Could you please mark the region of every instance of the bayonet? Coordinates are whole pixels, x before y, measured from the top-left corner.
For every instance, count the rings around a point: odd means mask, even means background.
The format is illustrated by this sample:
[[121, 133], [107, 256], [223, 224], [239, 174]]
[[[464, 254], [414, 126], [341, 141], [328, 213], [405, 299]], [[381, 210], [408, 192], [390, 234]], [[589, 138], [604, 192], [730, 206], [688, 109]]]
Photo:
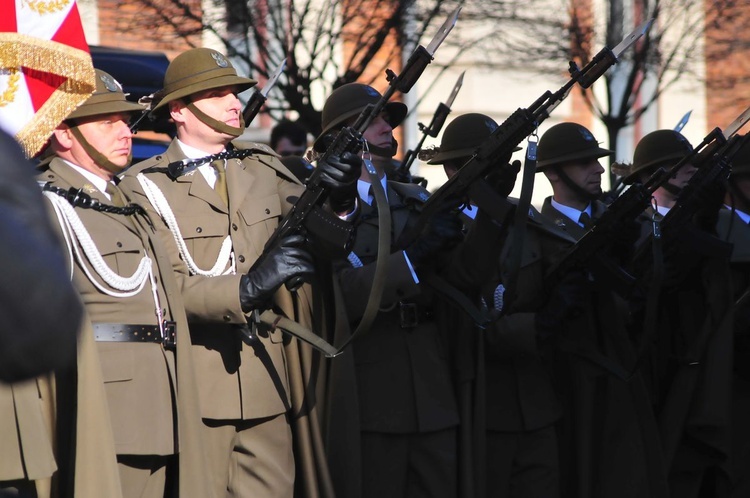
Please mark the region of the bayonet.
[[271, 89], [276, 85], [277, 81], [285, 68], [286, 62], [284, 58], [276, 68], [268, 80], [266, 84], [260, 92], [266, 98]]
[[465, 73], [464, 70], [460, 75], [455, 84], [448, 99], [446, 100], [445, 105], [449, 108], [451, 108], [454, 101], [456, 97], [462, 86]]
[[270, 91], [276, 84], [285, 67], [286, 61], [284, 58], [276, 68], [264, 86], [261, 90], [257, 90], [252, 94], [243, 111], [243, 121], [246, 126], [257, 116], [262, 106], [266, 101]]
[[723, 133], [724, 138], [727, 139], [731, 138], [734, 135], [750, 120], [750, 107], [749, 107], [729, 125], [725, 129]]
[[432, 57], [438, 48], [442, 43], [455, 25], [459, 15], [461, 8], [459, 5], [452, 13], [441, 26], [429, 44], [426, 49], [427, 53]]
[[650, 19], [640, 25], [630, 33], [617, 45], [612, 50], [612, 52], [617, 59], [618, 57], [629, 48], [648, 31], [653, 23], [654, 19]]
[[579, 71], [574, 62], [569, 63], [571, 66], [569, 70], [571, 75], [575, 76], [577, 71], [582, 73], [578, 79], [578, 83], [584, 88], [587, 88], [614, 64], [615, 64], [622, 53], [629, 48], [649, 30], [653, 22], [652, 18], [639, 26], [630, 33], [619, 43], [612, 49], [605, 47], [598, 53], [594, 57], [583, 69]]
[[674, 128], [674, 131], [679, 132], [682, 130], [689, 120], [691, 115], [692, 110], [686, 113], [677, 124]]
[[437, 108], [429, 126], [425, 126], [419, 122], [419, 127], [423, 134], [416, 147], [407, 151], [404, 159], [395, 172], [394, 179], [401, 182], [408, 183], [412, 180], [409, 173], [411, 166], [416, 158], [418, 157], [427, 136], [436, 137], [442, 128], [448, 115], [451, 111], [451, 107], [456, 97], [462, 86], [465, 70], [459, 76], [448, 98], [445, 103], [440, 103]]

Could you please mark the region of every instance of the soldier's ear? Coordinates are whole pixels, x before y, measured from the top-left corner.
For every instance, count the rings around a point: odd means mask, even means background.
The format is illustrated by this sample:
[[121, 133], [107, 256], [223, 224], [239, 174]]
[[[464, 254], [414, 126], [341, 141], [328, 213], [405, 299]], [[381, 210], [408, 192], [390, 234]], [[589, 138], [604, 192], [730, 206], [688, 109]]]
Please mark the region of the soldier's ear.
[[175, 123], [180, 123], [185, 121], [185, 114], [187, 110], [185, 103], [180, 100], [175, 100], [168, 103], [169, 112], [171, 116]]
[[65, 123], [61, 123], [53, 132], [52, 138], [64, 149], [70, 149], [73, 144], [73, 137], [69, 126]]

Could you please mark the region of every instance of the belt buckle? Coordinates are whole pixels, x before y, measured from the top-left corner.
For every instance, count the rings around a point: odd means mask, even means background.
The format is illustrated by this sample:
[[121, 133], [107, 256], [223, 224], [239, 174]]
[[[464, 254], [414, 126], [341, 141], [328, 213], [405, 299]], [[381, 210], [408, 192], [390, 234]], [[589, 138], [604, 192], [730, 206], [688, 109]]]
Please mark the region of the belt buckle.
[[419, 321], [417, 305], [416, 303], [411, 303], [399, 302], [399, 310], [400, 326], [405, 329], [414, 328], [418, 325]]
[[163, 342], [163, 346], [166, 348], [176, 348], [176, 321], [169, 321], [165, 320], [163, 323], [163, 329], [164, 333]]

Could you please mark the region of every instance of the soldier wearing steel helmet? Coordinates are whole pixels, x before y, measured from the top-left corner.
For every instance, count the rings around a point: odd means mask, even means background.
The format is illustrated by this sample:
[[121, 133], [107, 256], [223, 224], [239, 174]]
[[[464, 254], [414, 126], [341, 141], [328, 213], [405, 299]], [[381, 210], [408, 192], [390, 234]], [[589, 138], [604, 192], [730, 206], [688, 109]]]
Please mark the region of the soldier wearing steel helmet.
[[[721, 201], [719, 197], [701, 205], [691, 220], [679, 226], [666, 222], [675, 209], [685, 205], [685, 187], [697, 170], [688, 162], [652, 195], [657, 209], [648, 208], [639, 219], [645, 235], [653, 231], [654, 222], [665, 216], [658, 242], [651, 236], [639, 243], [631, 270], [643, 284], [641, 294], [649, 296], [645, 301], [631, 300], [633, 322], [631, 336], [649, 345], [641, 369], [650, 391], [654, 411], [659, 423], [661, 445], [671, 496], [698, 496], [702, 489], [713, 493], [726, 474], [717, 455], [725, 455], [729, 452], [728, 414], [724, 407], [729, 407], [731, 371], [731, 302], [732, 298], [728, 265], [729, 245], [716, 237], [716, 221]], [[625, 176], [625, 182], [644, 181], [659, 167], [668, 170], [692, 152], [692, 146], [681, 134], [673, 130], [656, 130], [644, 136], [636, 146], [633, 162]]]
[[[102, 378], [110, 418], [77, 430], [101, 434], [111, 428], [110, 438], [96, 438], [103, 449], [112, 446], [115, 453], [121, 488], [97, 492], [112, 496], [157, 498], [174, 492], [182, 496], [205, 496], [207, 490], [199, 444], [199, 414], [196, 408], [197, 394], [193, 380], [186, 315], [168, 255], [145, 212], [138, 206], [130, 203], [131, 195], [121, 190], [116, 175], [129, 165], [132, 142], [129, 122], [134, 113], [143, 111], [142, 106], [128, 101], [119, 84], [107, 73], [96, 70], [96, 92], [57, 127], [50, 140], [48, 160], [41, 164], [38, 180], [42, 183], [61, 238], [67, 245], [70, 257], [72, 279], [78, 290], [91, 323], [82, 332], [82, 352], [88, 340], [95, 340], [100, 372], [79, 360], [77, 377]], [[62, 397], [57, 400], [58, 411], [63, 414], [77, 401], [78, 421], [97, 409], [79, 392], [77, 399]], [[62, 482], [83, 490], [91, 482], [82, 475], [72, 480], [63, 472]], [[179, 461], [179, 485], [173, 489], [168, 485], [167, 473], [177, 470], [177, 453], [188, 455]], [[107, 463], [106, 456], [83, 464], [93, 469]], [[79, 445], [75, 449], [76, 458], [81, 459], [85, 448]], [[72, 463], [63, 459], [64, 470], [72, 469]], [[104, 479], [105, 474], [98, 474], [90, 480]]]
[[[558, 426], [561, 461], [561, 497], [619, 497], [666, 496], [665, 481], [658, 451], [657, 429], [640, 373], [636, 369], [636, 353], [627, 332], [628, 310], [620, 296], [615, 293], [609, 275], [595, 268], [572, 269], [553, 289], [547, 289], [547, 299], [535, 315], [535, 324], [548, 357], [552, 377], [563, 406], [563, 416]], [[544, 201], [541, 213], [575, 240], [579, 240], [607, 208], [597, 199], [601, 192], [601, 176], [604, 170], [598, 159], [612, 154], [611, 150], [601, 147], [592, 133], [582, 125], [567, 122], [555, 125], [545, 132], [539, 141], [537, 171], [544, 173], [551, 183], [553, 195]], [[541, 251], [554, 262], [565, 255], [570, 245], [549, 239]], [[632, 245], [635, 235], [628, 231], [625, 245]], [[620, 244], [615, 242], [612, 249], [619, 249]]]
[[[382, 161], [373, 161], [378, 179], [385, 193], [392, 220], [392, 243], [388, 259], [386, 284], [378, 313], [369, 331], [352, 343], [353, 366], [345, 375], [332, 374], [332, 380], [354, 380], [357, 392], [329, 411], [331, 426], [343, 429], [330, 437], [328, 450], [336, 495], [351, 497], [455, 497], [457, 492], [456, 441], [457, 411], [446, 356], [447, 352], [435, 318], [437, 311], [433, 292], [420, 281], [431, 273], [444, 254], [461, 236], [461, 223], [453, 213], [440, 213], [417, 241], [406, 248], [400, 240], [429, 195], [421, 186], [388, 181]], [[337, 272], [349, 320], [355, 325], [363, 313], [376, 269], [380, 223], [375, 198], [371, 191], [371, 179], [364, 167], [356, 186], [360, 212], [356, 221], [357, 231], [348, 260], [339, 261]], [[352, 124], [367, 105], [377, 103], [382, 96], [373, 87], [351, 82], [334, 90], [325, 103], [322, 117], [323, 133], [315, 140], [315, 149], [322, 153], [342, 126]], [[407, 112], [406, 105], [391, 101], [363, 133], [363, 157], [391, 158], [395, 152], [393, 128], [401, 123]], [[333, 363], [332, 368], [347, 368], [347, 363]], [[333, 392], [347, 385], [336, 384], [331, 386]]]
[[717, 226], [718, 237], [733, 244], [730, 265], [733, 293], [733, 299], [736, 303], [734, 325], [733, 375], [731, 382], [731, 444], [728, 463], [729, 483], [728, 489], [717, 495], [723, 497], [738, 497], [750, 495], [750, 479], [747, 474], [750, 452], [750, 426], [747, 422], [750, 415], [750, 331], [750, 300], [746, 294], [750, 285], [750, 143], [747, 135], [742, 139], [746, 142], [732, 159], [732, 168], [725, 197], [725, 209], [720, 210]]
[[[218, 51], [200, 47], [182, 53], [171, 62], [165, 74], [162, 96], [151, 112], [168, 113], [176, 126], [176, 136], [165, 153], [133, 166], [122, 180], [132, 187], [146, 207], [162, 218], [161, 228], [170, 245], [173, 264], [180, 277], [188, 315], [199, 390], [203, 435], [212, 489], [216, 496], [291, 497], [296, 482], [291, 423], [305, 417], [314, 407], [298, 405], [307, 402], [303, 395], [292, 398], [292, 388], [308, 389], [298, 358], [298, 342], [287, 340], [279, 329], [258, 325], [252, 318], [269, 307], [311, 325], [311, 296], [309, 286], [303, 286], [293, 295], [281, 286], [294, 277], [311, 278], [314, 272], [313, 260], [303, 235], [290, 235], [264, 253], [264, 247], [280, 220], [304, 188], [267, 145], [236, 140], [245, 131], [238, 94], [257, 82], [238, 75], [231, 63]], [[352, 155], [320, 164], [322, 184], [338, 195], [330, 204], [330, 210], [344, 215], [354, 208], [353, 196], [347, 189], [359, 174], [361, 160]], [[196, 159], [223, 152], [229, 154], [242, 150], [250, 154], [206, 163], [189, 171], [171, 172], [168, 165], [187, 159]], [[299, 440], [302, 456], [314, 455]], [[308, 464], [297, 467], [301, 472], [312, 467]]]
[[[463, 348], [485, 352], [475, 365], [465, 363], [457, 365], [459, 392], [471, 393], [473, 389], [483, 388], [471, 409], [481, 411], [476, 420], [484, 420], [484, 427], [474, 426], [474, 444], [483, 448], [474, 448], [474, 454], [485, 456], [476, 462], [477, 496], [559, 497], [559, 469], [556, 426], [562, 412], [551, 381], [538, 349], [534, 315], [543, 303], [545, 262], [541, 248], [545, 237], [573, 243], [573, 239], [540, 214], [535, 208], [530, 207], [523, 239], [523, 253], [512, 301], [506, 291], [510, 277], [515, 233], [512, 222], [499, 221], [506, 224], [508, 237], [476, 236], [476, 231], [494, 232], [493, 225], [483, 225], [484, 212], [474, 206], [475, 220], [463, 245], [477, 244], [488, 249], [487, 255], [479, 255], [479, 249], [464, 252], [480, 270], [491, 277], [481, 288], [481, 301], [500, 318], [483, 330], [474, 330], [473, 323], [464, 319], [464, 328], [452, 335], [456, 344], [451, 350]], [[491, 117], [477, 113], [469, 113], [457, 117], [446, 126], [437, 154], [429, 160], [429, 164], [442, 164], [449, 178], [458, 172], [475, 151], [498, 126]], [[495, 183], [494, 188], [503, 197], [508, 196], [514, 182], [505, 180], [504, 184]], [[476, 293], [476, 276], [471, 275], [467, 278], [467, 291]], [[456, 355], [459, 359], [472, 358], [473, 354]], [[471, 399], [473, 395], [465, 394], [458, 399]], [[515, 205], [518, 199], [509, 199]]]

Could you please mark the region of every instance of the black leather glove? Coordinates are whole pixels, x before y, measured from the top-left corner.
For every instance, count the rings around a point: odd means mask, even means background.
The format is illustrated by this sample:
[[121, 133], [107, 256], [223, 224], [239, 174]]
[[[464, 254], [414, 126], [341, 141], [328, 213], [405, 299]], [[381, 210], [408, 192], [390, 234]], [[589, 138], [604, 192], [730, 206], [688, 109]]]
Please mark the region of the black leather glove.
[[279, 244], [263, 256], [246, 274], [241, 277], [240, 286], [240, 301], [243, 312], [249, 312], [255, 309], [264, 309], [269, 307], [273, 295], [281, 286], [292, 278], [298, 276], [303, 278], [314, 273], [313, 258], [302, 246], [306, 239], [301, 235], [293, 235], [281, 240]]
[[512, 191], [515, 185], [516, 179], [522, 165], [518, 159], [512, 162], [505, 164], [501, 167], [497, 168], [487, 175], [486, 180], [498, 194], [506, 198]]
[[317, 166], [321, 171], [321, 183], [326, 187], [330, 189], [329, 198], [329, 202], [333, 211], [339, 213], [352, 211], [357, 193], [356, 187], [357, 181], [361, 175], [362, 161], [360, 157], [350, 152], [345, 152], [340, 156], [333, 155], [324, 161], [319, 161]]
[[452, 247], [462, 239], [462, 223], [460, 218], [455, 210], [452, 204], [436, 212], [427, 224], [427, 225], [421, 236], [408, 247], [404, 251], [411, 262], [416, 267], [423, 267], [439, 253]]

